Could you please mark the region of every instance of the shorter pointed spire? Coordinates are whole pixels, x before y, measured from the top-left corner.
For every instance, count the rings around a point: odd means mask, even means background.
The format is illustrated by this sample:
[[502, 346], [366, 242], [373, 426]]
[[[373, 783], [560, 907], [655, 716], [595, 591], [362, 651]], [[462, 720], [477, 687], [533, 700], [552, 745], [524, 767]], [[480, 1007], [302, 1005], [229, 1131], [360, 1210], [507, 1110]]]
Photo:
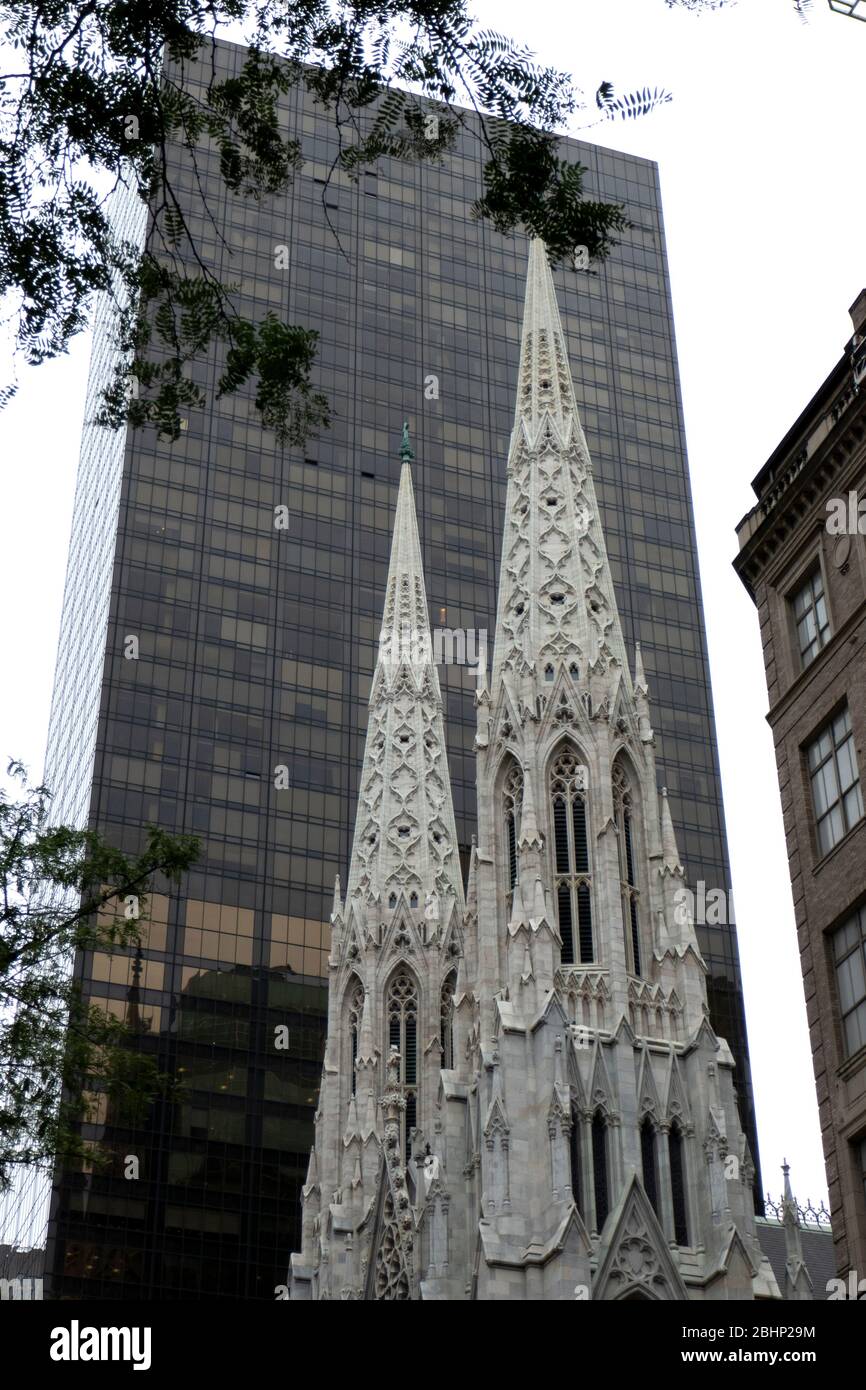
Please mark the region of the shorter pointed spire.
[[532, 790], [532, 780], [529, 764], [523, 764], [523, 795], [520, 824], [519, 847], [534, 847], [541, 848], [542, 842], [537, 823]]
[[509, 926], [509, 930], [513, 933], [529, 919], [525, 906], [521, 887], [521, 883], [518, 870], [518, 876], [512, 891], [512, 902]]
[[357, 1067], [372, 1066], [375, 1062], [375, 1044], [374, 1044], [369, 990], [365, 990], [360, 1026], [358, 1036], [358, 1047], [356, 1061]]
[[377, 1107], [373, 1088], [371, 1086], [367, 1093], [367, 1100], [364, 1126], [362, 1134], [362, 1138], [366, 1141], [371, 1135], [375, 1135], [377, 1131]]
[[344, 1133], [344, 1143], [349, 1143], [353, 1139], [359, 1135], [359, 1129], [356, 1099], [353, 1093], [349, 1102], [346, 1126]]
[[487, 646], [485, 633], [483, 641], [479, 642], [477, 664], [477, 676], [475, 696], [476, 705], [489, 704], [490, 698], [487, 671]]
[[521, 976], [521, 983], [527, 984], [534, 978], [534, 974], [529, 939], [527, 938], [525, 944], [523, 966]]
[[786, 1159], [783, 1159], [782, 1169], [783, 1177], [783, 1190], [784, 1200], [789, 1203], [793, 1204], [794, 1200], [790, 1180], [790, 1167], [787, 1163]]
[[638, 641], [635, 645], [635, 666], [634, 687], [636, 692], [640, 691], [645, 695], [649, 692], [645, 674], [641, 650], [641, 646]]
[[343, 912], [343, 906], [341, 896], [340, 878], [338, 873], [335, 878], [332, 910], [330, 920], [332, 923], [342, 920]]
[[801, 1279], [801, 1271], [804, 1265], [799, 1212], [792, 1191], [790, 1180], [790, 1167], [784, 1159], [782, 1166], [783, 1178], [782, 1220], [785, 1232], [786, 1256], [786, 1278], [790, 1287], [796, 1288]]
[[679, 856], [675, 833], [668, 798], [667, 788], [663, 787], [661, 791], [661, 828], [663, 865], [672, 873], [683, 874], [683, 868]]
[[562, 1088], [564, 1085], [563, 1062], [563, 1040], [561, 1036], [557, 1036], [555, 1040], [554, 1057], [554, 1083], [557, 1088]]
[[466, 905], [467, 911], [473, 911], [477, 909], [477, 862], [478, 858], [476, 838], [474, 833], [471, 838], [471, 845], [466, 894]]
[[319, 1186], [319, 1178], [316, 1146], [311, 1147], [307, 1178], [307, 1181], [304, 1189], [305, 1193]]
[[548, 919], [547, 904], [545, 898], [544, 886], [541, 877], [537, 874], [535, 879], [532, 918], [537, 922]]

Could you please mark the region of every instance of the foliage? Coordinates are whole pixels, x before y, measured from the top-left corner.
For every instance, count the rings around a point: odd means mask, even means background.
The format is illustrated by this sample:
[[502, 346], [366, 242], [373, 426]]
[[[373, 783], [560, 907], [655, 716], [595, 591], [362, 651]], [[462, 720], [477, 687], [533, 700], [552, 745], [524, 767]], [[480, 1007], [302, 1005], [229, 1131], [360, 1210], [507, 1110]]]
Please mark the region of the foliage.
[[[222, 280], [188, 219], [189, 198], [179, 187], [177, 151], [200, 184], [202, 152], [215, 149], [226, 196], [253, 201], [284, 193], [303, 162], [301, 143], [281, 130], [280, 100], [301, 83], [330, 114], [339, 138], [334, 167], [352, 179], [383, 156], [439, 162], [467, 123], [484, 148], [483, 182], [473, 210], [507, 234], [519, 227], [544, 238], [555, 260], [584, 245], [600, 261], [627, 223], [621, 206], [583, 199], [581, 166], [561, 158], [556, 132], [566, 128], [583, 105], [567, 74], [536, 63], [531, 53], [500, 34], [478, 28], [461, 0], [86, 0], [32, 0], [0, 6], [12, 60], [0, 83], [0, 294], [17, 316], [17, 351], [32, 365], [61, 354], [86, 324], [95, 291], [106, 291], [114, 301], [123, 361], [97, 413], [101, 424], [149, 426], [177, 439], [183, 411], [205, 404], [194, 370], [212, 346], [223, 356], [217, 394], [253, 389], [262, 421], [284, 443], [297, 444], [329, 423], [328, 402], [312, 385], [317, 337], [311, 329], [282, 322], [273, 312], [254, 323], [239, 310], [237, 285]], [[144, 254], [113, 225], [111, 199], [125, 192], [149, 206]], [[213, 60], [214, 42], [229, 26], [241, 27], [250, 46], [237, 76], [221, 76]], [[654, 91], [616, 100], [608, 82], [598, 106], [603, 119], [642, 114], [669, 96]], [[204, 207], [204, 217], [218, 234], [214, 207]], [[13, 384], [0, 393], [0, 406], [15, 392]], [[187, 80], [194, 65], [203, 85]]]
[[50, 793], [45, 786], [28, 787], [25, 768], [13, 761], [8, 772], [22, 787], [21, 799], [14, 801], [0, 788], [0, 1137], [0, 1190], [8, 1187], [18, 1166], [81, 1160], [87, 1152], [78, 1125], [94, 1114], [97, 1094], [103, 1093], [117, 1123], [130, 1124], [140, 1121], [153, 1099], [167, 1087], [153, 1058], [137, 1051], [134, 1028], [84, 997], [70, 969], [76, 952], [140, 950], [147, 892], [156, 874], [176, 883], [198, 856], [198, 842], [192, 837], [171, 835], [150, 827], [143, 852], [131, 858], [108, 844], [95, 832], [49, 824]]

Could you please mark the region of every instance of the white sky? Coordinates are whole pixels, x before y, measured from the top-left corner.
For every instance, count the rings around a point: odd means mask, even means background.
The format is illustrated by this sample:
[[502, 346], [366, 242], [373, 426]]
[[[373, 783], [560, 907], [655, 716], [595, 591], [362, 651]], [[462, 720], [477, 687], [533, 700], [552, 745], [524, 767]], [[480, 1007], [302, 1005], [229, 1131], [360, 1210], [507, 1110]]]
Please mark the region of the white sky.
[[[569, 69], [591, 98], [601, 79], [611, 80], [619, 93], [650, 85], [672, 89], [675, 100], [644, 120], [570, 132], [659, 162], [696, 517], [764, 1181], [774, 1195], [780, 1190], [779, 1164], [787, 1156], [798, 1196], [825, 1197], [826, 1189], [779, 799], [756, 612], [730, 566], [736, 550], [735, 524], [754, 502], [750, 481], [837, 360], [852, 330], [847, 310], [866, 283], [866, 187], [862, 135], [866, 24], [834, 14], [819, 0], [807, 25], [797, 19], [790, 0], [743, 0], [730, 10], [699, 16], [668, 10], [663, 0], [534, 0], [472, 0], [481, 21], [530, 45], [541, 59]], [[15, 755], [42, 772], [89, 352], [83, 336], [64, 359], [24, 373], [18, 396], [0, 417], [0, 515], [4, 520], [0, 567], [0, 647], [7, 661], [0, 692], [0, 757]]]

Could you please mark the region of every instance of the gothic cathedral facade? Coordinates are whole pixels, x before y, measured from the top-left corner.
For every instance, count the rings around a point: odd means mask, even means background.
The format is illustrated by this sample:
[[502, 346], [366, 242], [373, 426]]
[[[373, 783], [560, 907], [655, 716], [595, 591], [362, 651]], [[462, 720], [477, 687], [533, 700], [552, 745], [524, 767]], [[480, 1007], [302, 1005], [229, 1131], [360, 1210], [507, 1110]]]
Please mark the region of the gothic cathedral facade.
[[[750, 1155], [738, 1116], [732, 1053], [709, 1023], [705, 977], [666, 792], [658, 790], [648, 691], [639, 649], [631, 675], [545, 246], [530, 244], [516, 411], [507, 469], [508, 484], [492, 670], [479, 669], [476, 736], [478, 825], [464, 897], [451, 797], [439, 685], [433, 658], [406, 434], [379, 654], [373, 681], [351, 864], [344, 897], [337, 882], [333, 903], [327, 1042], [307, 1181], [303, 1189], [302, 1249], [290, 1258], [291, 1299], [779, 1299], [780, 1289], [756, 1236]], [[792, 1238], [787, 1297], [812, 1296]]]

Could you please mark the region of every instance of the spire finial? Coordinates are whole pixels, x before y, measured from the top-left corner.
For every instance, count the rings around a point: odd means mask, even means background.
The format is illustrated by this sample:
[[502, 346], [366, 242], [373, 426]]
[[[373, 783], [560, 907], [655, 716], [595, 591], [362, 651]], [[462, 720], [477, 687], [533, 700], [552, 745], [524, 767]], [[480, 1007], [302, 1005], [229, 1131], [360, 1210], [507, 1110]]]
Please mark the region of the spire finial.
[[410, 443], [409, 434], [409, 427], [408, 420], [404, 420], [403, 425], [402, 438], [400, 450], [400, 458], [405, 464], [413, 461], [415, 456]]

